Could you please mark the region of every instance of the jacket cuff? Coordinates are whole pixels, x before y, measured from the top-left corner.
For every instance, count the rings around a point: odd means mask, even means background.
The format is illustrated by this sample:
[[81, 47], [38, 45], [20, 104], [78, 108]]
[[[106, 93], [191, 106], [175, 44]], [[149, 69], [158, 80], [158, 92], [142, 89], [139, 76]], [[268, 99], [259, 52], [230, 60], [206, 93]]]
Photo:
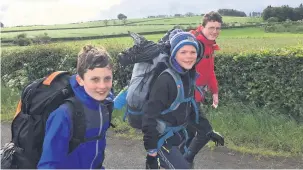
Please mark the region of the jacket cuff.
[[156, 149], [151, 149], [147, 150], [148, 155], [149, 154], [152, 154], [158, 152], [158, 150]]

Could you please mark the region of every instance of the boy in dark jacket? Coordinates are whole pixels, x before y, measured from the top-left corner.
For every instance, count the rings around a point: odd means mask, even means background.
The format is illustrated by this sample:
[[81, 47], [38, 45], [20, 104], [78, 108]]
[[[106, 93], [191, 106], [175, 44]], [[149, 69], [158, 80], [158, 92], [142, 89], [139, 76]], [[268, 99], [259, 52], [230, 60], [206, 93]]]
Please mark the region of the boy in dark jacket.
[[[181, 143], [185, 141], [184, 132], [182, 129], [173, 132], [171, 137], [165, 138], [164, 143], [159, 146], [159, 142], [169, 131], [166, 133], [161, 130], [161, 121], [165, 128], [170, 127], [175, 128], [185, 126], [188, 121], [195, 121], [196, 114], [193, 104], [195, 104], [194, 99], [194, 87], [196, 74], [194, 66], [197, 61], [197, 57], [200, 50], [198, 43], [192, 34], [185, 32], [178, 32], [170, 38], [171, 50], [171, 55], [169, 59], [169, 68], [176, 74], [180, 76], [183, 86], [177, 86], [172, 74], [165, 72], [158, 77], [152, 87], [149, 98], [143, 109], [144, 114], [143, 119], [143, 125], [142, 130], [144, 134], [144, 146], [147, 151], [146, 164], [146, 168], [151, 169], [157, 169], [161, 167], [168, 169], [187, 169], [190, 167], [184, 158], [178, 147]], [[181, 102], [174, 110], [169, 112], [166, 114], [162, 114], [164, 110], [168, 109], [177, 97], [178, 88], [183, 88], [184, 92], [184, 98], [192, 98], [192, 101], [189, 100]]]
[[112, 65], [109, 54], [103, 49], [96, 48], [91, 46], [85, 46], [82, 51], [78, 54], [77, 69], [77, 74], [70, 78], [70, 84], [77, 100], [79, 100], [82, 105], [85, 117], [86, 130], [85, 135], [86, 140], [78, 146], [70, 153], [68, 152], [69, 148], [69, 142], [71, 139], [74, 129], [71, 115], [71, 111], [66, 104], [61, 105], [60, 107], [50, 114], [46, 124], [42, 155], [37, 168], [42, 169], [88, 169], [103, 168], [102, 165], [104, 158], [104, 152], [106, 145], [106, 132], [110, 125], [111, 111], [108, 106], [113, 104], [113, 95], [111, 91], [112, 85]]

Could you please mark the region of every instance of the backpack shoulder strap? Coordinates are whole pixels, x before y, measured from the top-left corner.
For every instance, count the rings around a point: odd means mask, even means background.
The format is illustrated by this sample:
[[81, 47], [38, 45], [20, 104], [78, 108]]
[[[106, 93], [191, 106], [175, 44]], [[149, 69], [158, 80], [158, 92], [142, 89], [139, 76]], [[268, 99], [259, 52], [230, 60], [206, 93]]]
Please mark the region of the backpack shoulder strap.
[[195, 30], [191, 30], [190, 33], [192, 33], [196, 38], [200, 33], [199, 32]]
[[79, 145], [83, 142], [85, 141], [85, 135], [86, 127], [84, 111], [82, 104], [75, 96], [68, 98], [65, 103], [66, 103], [70, 110], [70, 112], [72, 120], [72, 136], [69, 145], [69, 153], [71, 152]]
[[167, 113], [172, 111], [176, 109], [184, 99], [184, 89], [182, 81], [180, 75], [178, 74], [170, 68], [167, 68], [167, 69], [163, 71], [160, 75], [166, 72], [170, 74], [173, 78], [176, 84], [177, 90], [177, 96], [175, 100], [168, 109], [164, 110], [164, 111], [160, 113], [163, 114], [167, 114]]

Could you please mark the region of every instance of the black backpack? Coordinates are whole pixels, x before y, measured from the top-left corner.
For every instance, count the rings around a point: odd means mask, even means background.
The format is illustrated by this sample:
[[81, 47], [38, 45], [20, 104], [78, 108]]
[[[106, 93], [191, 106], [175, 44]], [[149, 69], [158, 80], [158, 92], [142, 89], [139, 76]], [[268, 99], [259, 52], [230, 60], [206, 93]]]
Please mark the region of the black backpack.
[[[5, 155], [5, 151], [1, 157], [1, 165], [7, 165], [10, 167], [1, 167], [3, 168], [26, 169], [36, 169], [42, 153], [42, 148], [45, 132], [45, 128], [46, 122], [50, 114], [62, 104], [66, 103], [71, 111], [71, 115], [73, 120], [73, 135], [70, 141], [69, 148], [69, 152], [73, 151], [79, 144], [83, 142], [86, 129], [85, 120], [82, 105], [74, 96], [74, 94], [69, 82], [70, 76], [69, 72], [57, 71], [43, 78], [36, 80], [24, 88], [17, 109], [15, 117], [12, 122], [11, 126], [12, 142], [14, 152], [10, 152], [12, 157]], [[12, 162], [8, 162], [9, 159]]]

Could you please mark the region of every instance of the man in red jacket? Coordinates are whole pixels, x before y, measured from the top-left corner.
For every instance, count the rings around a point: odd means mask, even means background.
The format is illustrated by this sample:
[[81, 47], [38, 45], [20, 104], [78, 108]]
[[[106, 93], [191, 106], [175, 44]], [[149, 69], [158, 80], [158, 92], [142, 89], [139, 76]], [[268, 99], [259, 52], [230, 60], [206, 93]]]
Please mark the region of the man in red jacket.
[[[196, 84], [199, 90], [195, 90], [195, 99], [197, 103], [203, 103], [205, 99], [205, 92], [207, 88], [212, 94], [212, 98], [213, 100], [212, 105], [215, 109], [218, 105], [218, 85], [216, 77], [214, 70], [214, 51], [219, 50], [219, 46], [217, 45], [215, 41], [219, 34], [221, 30], [222, 18], [220, 14], [216, 12], [211, 12], [203, 16], [202, 22], [202, 26], [198, 26], [196, 30], [191, 30], [190, 32], [195, 35], [197, 39], [203, 44], [205, 49], [203, 58], [196, 66], [196, 70], [199, 75], [196, 81]], [[189, 124], [187, 129], [190, 139], [187, 143], [188, 151], [184, 153], [184, 156], [193, 168], [193, 161], [196, 154], [207, 144], [209, 140], [213, 140], [217, 144], [224, 145], [224, 139], [221, 135], [214, 131], [213, 131], [211, 126], [204, 114], [203, 116], [204, 120], [200, 120], [199, 124]]]

